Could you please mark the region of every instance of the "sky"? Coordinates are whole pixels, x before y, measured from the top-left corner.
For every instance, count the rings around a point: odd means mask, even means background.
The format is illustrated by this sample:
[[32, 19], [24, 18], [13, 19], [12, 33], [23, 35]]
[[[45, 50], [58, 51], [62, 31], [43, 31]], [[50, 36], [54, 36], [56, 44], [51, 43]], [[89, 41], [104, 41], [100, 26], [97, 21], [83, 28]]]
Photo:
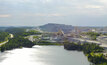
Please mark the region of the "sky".
[[0, 26], [36, 26], [43, 25], [49, 23], [50, 23], [67, 24], [75, 26], [107, 26], [107, 0], [0, 0]]

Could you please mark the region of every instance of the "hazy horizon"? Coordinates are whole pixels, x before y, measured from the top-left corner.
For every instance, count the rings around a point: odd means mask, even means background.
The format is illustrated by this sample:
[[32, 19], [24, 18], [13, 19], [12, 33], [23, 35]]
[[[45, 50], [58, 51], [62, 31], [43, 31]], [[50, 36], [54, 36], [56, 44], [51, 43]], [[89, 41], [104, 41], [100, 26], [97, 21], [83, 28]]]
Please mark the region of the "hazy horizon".
[[[66, 24], [54, 23], [49, 23], [45, 24], [36, 26], [25, 25], [25, 26], [24, 25], [20, 26], [22, 25], [16, 26], [0, 26], [1, 27], [35, 27], [43, 26], [49, 24], [54, 24], [65, 25], [69, 25], [71, 24]], [[72, 25], [70, 26], [79, 27], [107, 27], [107, 26], [76, 26]]]
[[82, 1], [78, 0], [0, 0], [0, 27], [3, 26], [38, 26], [43, 25], [48, 23], [52, 23], [63, 24], [77, 26], [101, 26], [99, 27], [103, 26], [107, 26], [107, 0], [80, 0]]

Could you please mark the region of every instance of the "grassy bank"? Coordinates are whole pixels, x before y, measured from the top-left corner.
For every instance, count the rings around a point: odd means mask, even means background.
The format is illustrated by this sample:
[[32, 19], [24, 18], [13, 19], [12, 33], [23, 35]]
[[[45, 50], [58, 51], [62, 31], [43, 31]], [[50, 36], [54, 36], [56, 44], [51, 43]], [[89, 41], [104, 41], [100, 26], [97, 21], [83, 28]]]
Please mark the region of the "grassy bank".
[[36, 45], [62, 45], [64, 44], [58, 43], [36, 43]]

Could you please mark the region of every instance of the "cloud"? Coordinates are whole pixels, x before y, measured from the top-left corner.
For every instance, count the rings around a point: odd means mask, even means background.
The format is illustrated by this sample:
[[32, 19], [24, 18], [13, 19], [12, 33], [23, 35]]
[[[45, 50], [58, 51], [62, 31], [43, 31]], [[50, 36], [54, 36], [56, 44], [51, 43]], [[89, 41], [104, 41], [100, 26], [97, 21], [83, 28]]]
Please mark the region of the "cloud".
[[53, 0], [39, 0], [44, 3], [49, 3], [53, 2]]
[[33, 2], [30, 0], [0, 0], [0, 2], [5, 2], [12, 3], [16, 3], [27, 2]]
[[38, 17], [38, 16], [41, 17], [56, 17], [65, 16], [67, 15], [56, 13], [50, 13], [52, 14], [46, 13], [39, 13], [35, 14], [23, 14], [25, 18], [26, 16], [29, 17], [35, 16]]
[[95, 5], [86, 5], [85, 8], [97, 8], [101, 9], [102, 7], [103, 6]]
[[2, 14], [4, 15], [0, 15], [0, 19], [1, 18], [11, 17], [11, 15], [7, 14]]
[[107, 5], [107, 0], [96, 0], [103, 3], [106, 3]]
[[65, 15], [59, 14], [48, 14], [48, 16], [63, 16]]
[[[89, 21], [94, 21], [92, 20], [94, 16], [95, 17], [100, 17], [101, 15], [101, 19], [101, 20], [105, 20], [106, 22], [107, 18], [106, 20], [107, 14], [107, 0], [0, 0], [0, 14], [4, 14], [5, 15], [0, 15], [0, 21], [1, 21], [3, 17], [3, 21], [4, 19], [4, 17], [10, 17], [12, 18], [8, 18], [4, 20], [7, 21], [11, 21], [16, 22], [16, 20], [18, 24], [19, 20], [21, 22], [29, 22], [31, 19], [33, 24], [35, 21], [39, 21], [41, 25], [41, 23], [45, 22], [44, 21], [50, 22], [51, 21], [57, 22], [61, 21], [59, 22], [69, 21], [69, 23], [74, 22], [72, 21], [77, 21], [77, 23], [81, 21], [77, 20], [81, 17], [83, 17], [83, 19], [88, 18], [84, 21], [90, 20]], [[106, 16], [105, 18], [102, 16]], [[90, 17], [92, 17], [92, 18], [88, 19]], [[96, 21], [97, 19], [97, 18], [95, 19]], [[10, 13], [11, 15], [9, 15]], [[12, 17], [10, 16], [12, 15]], [[98, 18], [99, 20], [100, 18]]]

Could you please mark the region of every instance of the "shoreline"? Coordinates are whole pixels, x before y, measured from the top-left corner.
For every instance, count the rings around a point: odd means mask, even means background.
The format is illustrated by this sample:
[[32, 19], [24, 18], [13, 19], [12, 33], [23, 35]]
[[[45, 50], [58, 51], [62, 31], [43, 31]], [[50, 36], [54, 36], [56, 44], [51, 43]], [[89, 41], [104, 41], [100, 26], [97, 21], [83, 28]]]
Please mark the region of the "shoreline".
[[87, 44], [80, 44], [73, 42], [71, 43], [66, 43], [64, 44], [64, 48], [67, 50], [71, 50], [82, 51], [87, 57], [89, 61], [93, 63], [98, 65], [107, 64], [107, 52], [104, 54], [105, 49], [104, 48], [99, 46], [100, 45], [85, 43]]

